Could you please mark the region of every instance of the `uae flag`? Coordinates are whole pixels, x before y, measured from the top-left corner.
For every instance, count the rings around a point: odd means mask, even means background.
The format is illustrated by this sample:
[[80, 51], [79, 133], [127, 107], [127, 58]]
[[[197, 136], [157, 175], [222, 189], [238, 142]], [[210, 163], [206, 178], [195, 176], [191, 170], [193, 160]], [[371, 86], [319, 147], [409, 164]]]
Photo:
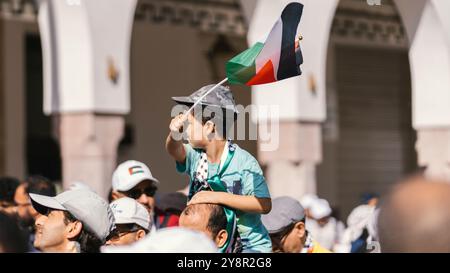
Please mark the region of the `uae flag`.
[[233, 84], [242, 84], [250, 86], [270, 83], [296, 76], [301, 75], [300, 65], [304, 62], [300, 46], [299, 39], [297, 39], [297, 30], [303, 11], [303, 5], [299, 3], [290, 3], [284, 9], [281, 16], [276, 23], [264, 43], [260, 42], [228, 61], [226, 65], [226, 71], [229, 82]]

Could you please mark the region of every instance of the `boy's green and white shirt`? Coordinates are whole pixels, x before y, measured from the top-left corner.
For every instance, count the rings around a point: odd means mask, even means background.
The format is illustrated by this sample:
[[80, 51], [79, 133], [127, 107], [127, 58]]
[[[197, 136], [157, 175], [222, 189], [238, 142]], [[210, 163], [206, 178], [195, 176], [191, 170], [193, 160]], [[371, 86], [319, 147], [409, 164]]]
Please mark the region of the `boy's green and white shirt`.
[[[254, 196], [260, 198], [270, 198], [270, 194], [264, 177], [261, 169], [256, 159], [246, 151], [240, 148], [238, 145], [234, 144], [235, 150], [234, 155], [228, 167], [223, 174], [221, 179], [226, 186], [229, 193], [240, 195]], [[238, 229], [243, 245], [243, 251], [268, 252], [272, 251], [271, 241], [268, 233], [261, 221], [260, 214], [236, 211], [237, 217]], [[177, 162], [177, 171], [189, 175], [192, 181], [196, 175], [198, 165], [204, 151], [197, 149], [193, 149], [191, 145], [184, 145], [186, 153], [186, 161], [184, 165]], [[208, 178], [214, 177], [220, 170], [220, 164], [215, 164], [208, 162]]]

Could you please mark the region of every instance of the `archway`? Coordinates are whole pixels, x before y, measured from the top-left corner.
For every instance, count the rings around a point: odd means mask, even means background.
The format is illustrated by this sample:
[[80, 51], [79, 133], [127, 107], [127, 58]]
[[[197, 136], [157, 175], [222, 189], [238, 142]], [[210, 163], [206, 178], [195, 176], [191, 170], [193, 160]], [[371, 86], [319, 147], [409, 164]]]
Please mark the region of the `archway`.
[[[338, 184], [333, 182], [332, 175], [320, 177], [321, 181], [317, 188], [317, 166], [327, 155], [322, 153], [322, 134], [333, 134], [333, 123], [325, 123], [325, 130], [321, 133], [313, 132], [306, 128], [321, 127], [323, 122], [334, 117], [327, 117], [327, 108], [334, 106], [324, 99], [330, 89], [336, 88], [336, 81], [329, 77], [330, 69], [337, 65], [328, 56], [336, 53], [329, 52], [330, 35], [336, 10], [339, 4], [349, 7], [348, 15], [358, 15], [369, 19], [374, 18], [372, 11], [384, 13], [395, 24], [374, 26], [377, 31], [381, 31], [380, 39], [375, 35], [375, 41], [366, 42], [365, 45], [375, 43], [387, 53], [383, 58], [390, 60], [389, 51], [401, 52], [405, 79], [410, 74], [410, 92], [411, 99], [402, 100], [412, 102], [410, 106], [410, 115], [406, 117], [418, 132], [419, 153], [418, 162], [429, 167], [431, 159], [438, 160], [437, 169], [448, 169], [449, 153], [439, 153], [438, 145], [432, 142], [437, 133], [440, 138], [440, 146], [450, 149], [449, 129], [450, 125], [450, 81], [448, 77], [450, 71], [448, 59], [450, 51], [448, 45], [450, 22], [445, 19], [450, 3], [443, 1], [427, 0], [409, 1], [405, 0], [383, 1], [381, 6], [369, 6], [366, 1], [355, 0], [318, 2], [311, 0], [301, 0], [309, 12], [305, 11], [299, 28], [305, 38], [303, 48], [305, 56], [314, 56], [306, 59], [302, 69], [305, 75], [284, 84], [271, 87], [261, 86], [254, 93], [254, 103], [270, 104], [275, 103], [280, 105], [280, 128], [285, 127], [289, 130], [280, 130], [280, 143], [285, 145], [276, 151], [269, 153], [260, 152], [258, 157], [264, 159], [268, 167], [267, 175], [274, 196], [289, 195], [298, 198], [307, 192], [318, 193], [338, 205]], [[278, 17], [281, 11], [289, 1], [251, 1], [254, 6], [248, 5], [247, 19], [250, 23], [248, 39], [250, 43], [255, 43], [271, 27], [271, 23]], [[354, 32], [365, 37], [364, 32], [371, 30], [367, 24], [355, 24]], [[422, 138], [420, 132], [436, 127], [441, 130], [432, 133]], [[349, 38], [359, 46], [364, 46], [358, 42], [360, 37]], [[335, 168], [325, 162], [320, 168]], [[414, 147], [408, 143], [408, 151], [414, 153]], [[315, 92], [311, 92], [312, 81]], [[411, 162], [415, 156], [409, 156]], [[412, 67], [408, 74], [408, 66]], [[429, 96], [432, 89], [433, 96]], [[332, 101], [328, 96], [327, 100]], [[392, 181], [397, 177], [393, 176]]]
[[361, 202], [361, 196], [365, 193], [383, 194], [398, 180], [417, 169], [417, 160], [414, 148], [416, 137], [412, 124], [411, 82], [408, 53], [408, 41], [400, 15], [393, 1], [383, 1], [382, 7], [374, 8], [361, 3], [361, 1], [341, 0], [335, 14], [330, 37], [327, 65], [327, 118], [323, 128], [323, 162], [317, 167], [318, 194], [329, 200], [339, 208], [342, 216], [346, 216], [351, 210]]

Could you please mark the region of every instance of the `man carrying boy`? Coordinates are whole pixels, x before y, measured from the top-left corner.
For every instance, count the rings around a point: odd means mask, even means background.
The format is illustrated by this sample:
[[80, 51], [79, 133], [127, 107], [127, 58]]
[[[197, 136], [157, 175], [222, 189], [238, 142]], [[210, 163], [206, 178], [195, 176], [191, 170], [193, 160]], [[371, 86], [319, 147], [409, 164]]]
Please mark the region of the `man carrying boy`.
[[[220, 86], [202, 99], [199, 105], [202, 111], [195, 109], [187, 115], [182, 114], [174, 118], [169, 126], [170, 132], [166, 142], [166, 148], [168, 152], [176, 161], [177, 171], [188, 174], [190, 178], [189, 204], [195, 204], [208, 203], [222, 205], [235, 211], [237, 216], [237, 227], [241, 240], [243, 252], [271, 252], [271, 242], [267, 231], [260, 220], [261, 214], [268, 214], [271, 209], [271, 200], [267, 185], [261, 169], [256, 159], [246, 151], [227, 139], [228, 135], [238, 114], [232, 94], [229, 88]], [[204, 87], [187, 97], [176, 97], [172, 99], [179, 104], [191, 107], [200, 97], [211, 89], [213, 85]], [[189, 144], [184, 144], [180, 136], [182, 129], [187, 136]], [[217, 187], [223, 189], [218, 191]]]

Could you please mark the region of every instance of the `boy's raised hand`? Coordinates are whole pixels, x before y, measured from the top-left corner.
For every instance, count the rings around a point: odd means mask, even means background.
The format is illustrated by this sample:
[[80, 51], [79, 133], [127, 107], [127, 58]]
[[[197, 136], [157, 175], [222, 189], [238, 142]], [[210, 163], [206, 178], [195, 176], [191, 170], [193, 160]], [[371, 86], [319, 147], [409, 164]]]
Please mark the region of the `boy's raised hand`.
[[169, 127], [172, 137], [179, 137], [182, 131], [184, 123], [187, 119], [187, 116], [183, 114], [180, 114], [172, 119], [170, 124]]
[[223, 198], [226, 193], [222, 192], [206, 191], [201, 191], [196, 193], [188, 203], [187, 205], [200, 204], [208, 203], [211, 204], [221, 204], [221, 202]]
[[187, 118], [186, 115], [181, 114], [173, 118], [169, 126], [170, 132], [167, 138], [166, 143], [166, 149], [171, 156], [179, 163], [184, 163], [186, 158], [186, 152], [182, 142], [183, 138], [182, 129], [183, 129], [183, 125]]

